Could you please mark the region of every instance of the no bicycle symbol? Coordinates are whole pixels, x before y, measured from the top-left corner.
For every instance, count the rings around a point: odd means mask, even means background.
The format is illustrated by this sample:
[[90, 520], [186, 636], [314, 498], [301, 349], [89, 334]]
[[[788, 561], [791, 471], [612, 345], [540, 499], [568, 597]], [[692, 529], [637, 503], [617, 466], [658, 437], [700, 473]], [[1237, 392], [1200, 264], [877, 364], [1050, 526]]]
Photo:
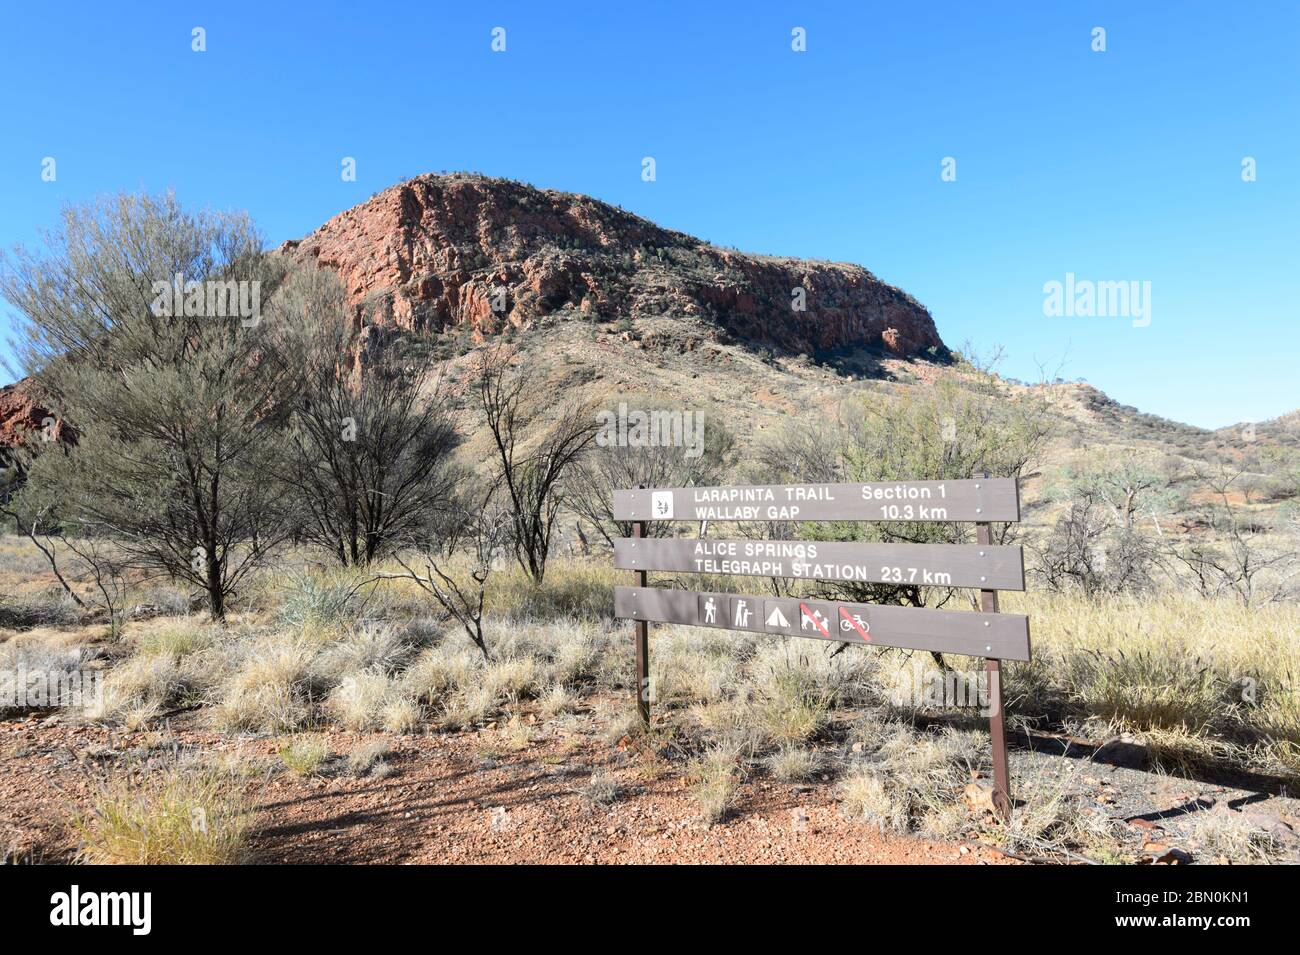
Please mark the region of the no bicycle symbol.
[[870, 642], [869, 629], [869, 624], [858, 614], [850, 614], [846, 608], [842, 606], [838, 608], [842, 619], [840, 625], [842, 630], [847, 632], [850, 628], [858, 633], [864, 641]]

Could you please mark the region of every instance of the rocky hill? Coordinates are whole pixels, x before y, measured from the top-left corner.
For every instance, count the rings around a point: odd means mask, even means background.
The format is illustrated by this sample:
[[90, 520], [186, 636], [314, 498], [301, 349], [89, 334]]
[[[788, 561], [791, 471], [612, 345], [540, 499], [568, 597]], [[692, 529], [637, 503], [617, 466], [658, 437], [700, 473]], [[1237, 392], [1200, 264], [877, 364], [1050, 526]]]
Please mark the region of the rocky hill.
[[304, 239], [283, 244], [279, 251], [338, 271], [364, 324], [389, 325], [418, 332], [439, 332], [458, 327], [470, 330], [476, 340], [501, 332], [506, 324], [525, 329], [548, 315], [596, 321], [668, 316], [699, 324], [716, 341], [734, 340], [795, 354], [859, 347], [898, 357], [947, 355], [930, 313], [910, 296], [858, 266], [752, 255], [715, 247], [585, 196], [540, 189], [508, 180], [457, 174], [420, 176], [394, 186], [330, 220]]

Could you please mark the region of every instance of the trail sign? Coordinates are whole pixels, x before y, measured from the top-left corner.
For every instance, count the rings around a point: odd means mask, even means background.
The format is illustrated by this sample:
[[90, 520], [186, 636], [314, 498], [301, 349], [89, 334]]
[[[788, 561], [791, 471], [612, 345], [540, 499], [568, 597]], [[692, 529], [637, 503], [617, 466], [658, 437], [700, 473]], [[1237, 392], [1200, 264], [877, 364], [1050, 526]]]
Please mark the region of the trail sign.
[[1015, 522], [1021, 518], [1016, 480], [983, 478], [970, 480], [882, 482], [839, 484], [757, 485], [753, 486], [618, 490], [614, 494], [614, 518], [619, 520], [730, 521], [825, 521], [842, 520], [904, 522], [966, 521], [977, 522]]
[[624, 569], [675, 571], [679, 572], [853, 582], [868, 582], [937, 587], [963, 587], [1020, 591], [1024, 589], [1023, 555], [1020, 546], [945, 545], [708, 539], [622, 539], [615, 540], [615, 566]]
[[[615, 566], [634, 571], [636, 587], [615, 587], [615, 617], [634, 620], [639, 711], [649, 721], [648, 625], [653, 621], [864, 645], [972, 655], [986, 659], [996, 804], [1008, 816], [1011, 804], [1002, 707], [1001, 660], [1030, 660], [1028, 617], [998, 612], [997, 590], [1024, 590], [1023, 556], [1020, 547], [992, 545], [991, 522], [1018, 522], [1020, 515], [1017, 481], [979, 475], [968, 480], [617, 490], [614, 496], [614, 518], [632, 522], [633, 537], [615, 541]], [[866, 521], [883, 522], [976, 522], [976, 545], [940, 545], [734, 539], [647, 539], [644, 525], [651, 520], [706, 522]], [[982, 613], [795, 597], [775, 598], [648, 587], [650, 570], [939, 588], [979, 588]]]

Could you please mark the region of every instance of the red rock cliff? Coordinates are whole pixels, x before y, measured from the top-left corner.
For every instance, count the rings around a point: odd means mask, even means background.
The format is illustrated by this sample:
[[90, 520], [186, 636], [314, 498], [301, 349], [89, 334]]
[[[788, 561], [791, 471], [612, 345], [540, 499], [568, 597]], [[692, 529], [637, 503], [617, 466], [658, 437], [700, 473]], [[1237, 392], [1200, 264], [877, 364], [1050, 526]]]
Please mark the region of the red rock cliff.
[[[332, 219], [301, 241], [285, 243], [280, 251], [337, 270], [364, 322], [422, 331], [468, 325], [479, 337], [494, 334], [507, 322], [521, 328], [548, 314], [610, 319], [668, 315], [703, 320], [725, 336], [800, 353], [855, 346], [878, 349], [903, 357], [945, 350], [929, 312], [906, 293], [884, 283], [860, 266], [751, 255], [717, 248], [585, 196], [540, 190], [512, 181], [456, 174], [421, 176], [394, 186]], [[797, 288], [803, 288], [804, 311], [792, 307]]]

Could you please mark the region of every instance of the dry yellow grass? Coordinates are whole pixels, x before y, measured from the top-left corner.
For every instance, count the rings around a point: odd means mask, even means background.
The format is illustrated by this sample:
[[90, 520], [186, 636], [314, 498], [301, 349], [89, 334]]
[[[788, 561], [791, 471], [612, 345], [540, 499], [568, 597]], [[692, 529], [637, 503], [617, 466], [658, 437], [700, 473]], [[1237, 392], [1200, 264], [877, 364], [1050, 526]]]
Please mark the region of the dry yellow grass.
[[[538, 698], [541, 714], [551, 718], [571, 708], [587, 687], [625, 687], [632, 676], [630, 644], [621, 639], [626, 625], [609, 619], [612, 587], [627, 578], [607, 560], [556, 557], [539, 588], [510, 562], [491, 577], [486, 628], [494, 659], [487, 663], [453, 622], [441, 621], [427, 597], [408, 582], [389, 580], [358, 588], [366, 572], [335, 570], [266, 571], [253, 589], [260, 610], [221, 634], [198, 620], [178, 616], [129, 625], [124, 645], [134, 651], [111, 668], [108, 716], [140, 723], [182, 699], [209, 699], [216, 724], [231, 731], [290, 731], [323, 720], [348, 727], [410, 732], [421, 725], [476, 726]], [[1248, 608], [1231, 601], [1172, 594], [1095, 599], [1032, 592], [1003, 595], [1003, 610], [1030, 614], [1035, 659], [1007, 670], [1011, 715], [1086, 726], [1097, 734], [1122, 730], [1140, 734], [1164, 764], [1175, 769], [1216, 761], [1300, 775], [1299, 605], [1281, 604]], [[901, 656], [851, 648], [832, 659], [820, 644], [683, 627], [654, 627], [651, 640], [652, 687], [658, 713], [681, 713], [707, 744], [726, 741], [765, 755], [816, 738], [833, 712], [882, 702], [898, 680]], [[16, 634], [9, 639], [69, 648], [94, 642], [99, 632], [62, 626]], [[28, 568], [20, 543], [7, 540], [5, 560], [14, 568]], [[951, 656], [951, 664], [968, 670], [978, 661]]]
[[122, 775], [109, 784], [95, 801], [90, 813], [76, 818], [72, 824], [80, 839], [79, 859], [90, 864], [182, 865], [201, 864], [235, 864], [247, 861], [247, 808], [237, 788], [224, 777], [210, 770], [174, 768], [155, 772], [144, 780]]
[[1224, 756], [1300, 775], [1300, 704], [1296, 679], [1300, 674], [1300, 605], [1281, 603], [1249, 608], [1231, 600], [1205, 600], [1189, 595], [1164, 594], [1144, 597], [1118, 597], [1097, 601], [1032, 593], [1006, 596], [1002, 609], [1030, 614], [1034, 661], [1010, 668], [1009, 685], [1013, 709], [1030, 715], [1063, 705], [1081, 718], [1108, 722], [1117, 728], [1150, 734], [1158, 752], [1175, 759], [1181, 749], [1190, 761]]

